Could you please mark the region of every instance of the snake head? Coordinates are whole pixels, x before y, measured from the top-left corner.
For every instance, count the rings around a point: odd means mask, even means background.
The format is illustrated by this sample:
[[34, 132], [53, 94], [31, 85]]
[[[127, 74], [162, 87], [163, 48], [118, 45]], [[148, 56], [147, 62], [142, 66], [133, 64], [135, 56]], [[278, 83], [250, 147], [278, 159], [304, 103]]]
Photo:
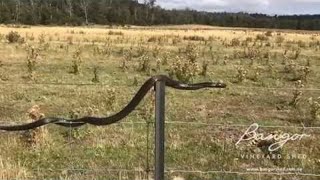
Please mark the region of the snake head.
[[225, 88], [228, 86], [222, 81], [218, 81], [216, 82], [212, 82], [210, 86], [210, 87], [215, 88]]
[[226, 88], [227, 87], [226, 83], [225, 83], [222, 81], [218, 81], [217, 86], [221, 88]]

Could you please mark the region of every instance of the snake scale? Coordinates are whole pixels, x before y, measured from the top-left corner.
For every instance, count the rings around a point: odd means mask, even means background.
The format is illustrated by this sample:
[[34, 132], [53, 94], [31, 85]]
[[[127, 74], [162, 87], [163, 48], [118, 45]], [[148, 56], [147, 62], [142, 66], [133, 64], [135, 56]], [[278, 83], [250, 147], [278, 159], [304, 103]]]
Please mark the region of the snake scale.
[[23, 131], [33, 129], [49, 124], [55, 124], [60, 126], [69, 127], [78, 127], [87, 124], [98, 126], [104, 126], [108, 125], [113, 124], [121, 120], [131, 113], [136, 108], [152, 87], [154, 87], [156, 82], [164, 82], [166, 86], [176, 89], [181, 90], [197, 90], [205, 88], [225, 88], [226, 84], [218, 82], [209, 82], [193, 84], [186, 84], [172, 79], [167, 76], [163, 75], [157, 75], [159, 76], [154, 76], [150, 78], [143, 84], [139, 90], [128, 104], [119, 112], [115, 114], [108, 117], [100, 117], [102, 118], [94, 117], [85, 117], [77, 119], [51, 118], [44, 118], [34, 122], [20, 125], [0, 126], [0, 130], [9, 131]]

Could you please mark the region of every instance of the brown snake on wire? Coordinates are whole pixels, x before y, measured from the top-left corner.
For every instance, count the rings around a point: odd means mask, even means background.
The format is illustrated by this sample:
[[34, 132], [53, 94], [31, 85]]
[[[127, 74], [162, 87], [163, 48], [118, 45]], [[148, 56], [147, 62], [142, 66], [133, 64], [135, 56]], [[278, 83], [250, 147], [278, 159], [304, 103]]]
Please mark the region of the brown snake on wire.
[[54, 124], [67, 127], [78, 127], [87, 124], [98, 126], [104, 126], [112, 124], [118, 122], [124, 118], [132, 112], [136, 108], [152, 87], [154, 87], [156, 82], [164, 82], [166, 86], [176, 89], [183, 90], [197, 90], [205, 88], [225, 88], [226, 84], [218, 82], [210, 82], [191, 84], [186, 84], [172, 79], [167, 76], [163, 75], [157, 75], [159, 76], [154, 76], [150, 78], [144, 83], [136, 94], [130, 102], [119, 112], [115, 114], [108, 117], [100, 117], [102, 118], [94, 117], [85, 117], [77, 119], [69, 120], [71, 119], [57, 118], [44, 118], [34, 122], [26, 124], [19, 125], [5, 126], [0, 125], [0, 130], [9, 131], [23, 131], [33, 129], [49, 124]]

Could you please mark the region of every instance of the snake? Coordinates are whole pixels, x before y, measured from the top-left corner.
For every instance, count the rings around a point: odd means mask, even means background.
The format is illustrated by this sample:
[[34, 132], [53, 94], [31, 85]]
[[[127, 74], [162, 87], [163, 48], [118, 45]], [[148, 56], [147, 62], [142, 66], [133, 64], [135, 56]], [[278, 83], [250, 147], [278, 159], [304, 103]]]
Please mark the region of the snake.
[[105, 126], [113, 124], [118, 122], [123, 119], [136, 109], [139, 104], [151, 89], [155, 86], [157, 82], [162, 82], [168, 87], [179, 90], [197, 90], [207, 88], [226, 88], [227, 85], [224, 83], [219, 81], [217, 82], [208, 82], [192, 84], [188, 84], [180, 82], [169, 77], [165, 75], [156, 75], [158, 76], [153, 76], [146, 81], [140, 88], [129, 103], [119, 112], [107, 117], [84, 117], [76, 119], [70, 119], [51, 117], [41, 119], [30, 123], [18, 125], [7, 125], [9, 126], [0, 125], [0, 130], [7, 131], [24, 131], [38, 128], [49, 124], [53, 124], [66, 127], [73, 127], [73, 128], [82, 126], [88, 124], [98, 126]]

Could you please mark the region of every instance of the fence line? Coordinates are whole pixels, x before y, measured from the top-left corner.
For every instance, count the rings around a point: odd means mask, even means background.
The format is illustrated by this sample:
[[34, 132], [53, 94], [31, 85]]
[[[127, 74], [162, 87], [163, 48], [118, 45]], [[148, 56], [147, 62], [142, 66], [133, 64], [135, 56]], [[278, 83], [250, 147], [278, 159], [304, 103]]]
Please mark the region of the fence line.
[[[188, 170], [170, 169], [166, 169], [165, 172], [168, 173], [188, 173], [211, 174], [227, 174], [250, 175], [276, 175], [283, 176], [292, 175], [301, 176], [320, 177], [320, 174], [305, 173], [299, 172], [268, 172], [246, 171], [236, 171], [214, 170], [205, 171], [199, 170]], [[235, 127], [244, 128], [249, 126], [251, 124], [229, 124], [215, 123], [197, 122], [175, 121], [166, 121], [165, 123], [169, 125], [191, 125], [210, 126], [231, 127]], [[32, 85], [36, 86], [37, 85], [70, 86], [110, 86], [110, 84], [103, 84], [85, 83], [81, 84], [67, 83], [0, 83], [0, 85]], [[92, 173], [99, 172], [146, 172], [146, 170], [141, 169], [137, 169], [59, 169], [64, 171], [81, 171], [94, 172]], [[296, 88], [283, 88], [271, 87], [237, 86], [230, 86], [230, 88], [247, 89], [273, 90], [296, 90]], [[264, 125], [259, 126], [265, 128], [287, 128], [310, 129], [320, 129], [320, 127], [315, 127], [295, 126], [280, 126]], [[140, 124], [147, 124], [147, 121], [140, 121], [136, 122], [130, 121], [132, 122], [120, 122], [116, 124], [125, 124], [129, 125]], [[302, 88], [298, 90], [305, 91], [320, 91], [320, 89], [316, 88]], [[37, 169], [35, 171], [39, 171], [56, 172], [60, 170], [58, 169]], [[21, 122], [0, 122], [0, 124], [10, 123], [11, 125], [23, 123]], [[147, 169], [153, 171], [154, 169], [148, 167]], [[70, 154], [72, 154], [72, 148], [70, 148]], [[70, 147], [73, 145], [69, 143]], [[71, 134], [69, 133], [69, 139]]]
[[247, 86], [230, 86], [230, 88], [246, 89], [257, 89], [272, 90], [291, 90], [291, 91], [299, 89], [297, 90], [301, 91], [320, 91], [320, 88], [287, 88], [271, 87], [263, 87]]
[[80, 83], [82, 84], [78, 83], [0, 83], [0, 85], [44, 85], [61, 86], [110, 86], [110, 84], [100, 83]]
[[297, 173], [291, 172], [285, 173], [267, 172], [258, 172], [250, 171], [246, 172], [236, 171], [210, 171], [192, 170], [173, 170], [175, 169], [167, 171], [165, 172], [175, 173], [173, 172], [182, 173], [192, 173], [209, 174], [214, 174], [218, 173], [223, 174], [235, 174], [252, 175], [287, 175], [292, 175], [303, 176], [307, 176], [320, 177], [320, 174], [306, 173]]
[[[196, 122], [178, 121], [166, 121], [165, 123], [169, 125], [194, 125], [209, 126], [213, 126], [232, 127], [237, 127], [244, 128], [249, 126], [252, 124], [226, 124], [212, 123]], [[283, 126], [277, 125], [279, 126], [273, 125], [259, 125], [259, 127], [264, 128], [279, 128], [296, 129], [294, 128], [301, 129], [320, 129], [320, 127], [316, 126], [309, 126], [311, 127], [305, 126]], [[143, 125], [148, 123], [145, 121], [139, 121], [135, 122], [120, 122], [116, 124], [122, 125], [120, 124], [129, 125], [141, 124]], [[0, 121], [0, 124], [4, 124], [17, 125], [23, 123], [21, 122], [12, 122]]]
[[[234, 171], [214, 170], [205, 171], [199, 170], [191, 170], [171, 169], [169, 168], [165, 170], [165, 173], [192, 173], [197, 174], [195, 173], [202, 174], [229, 174], [250, 175], [271, 175], [286, 176], [290, 175], [301, 176], [305, 176], [320, 177], [320, 174], [308, 173], [288, 172], [268, 172], [248, 171]], [[49, 169], [44, 169], [38, 168], [40, 169], [33, 169], [33, 171], [39, 171], [37, 172], [44, 171], [48, 172], [69, 171], [79, 171], [96, 172], [94, 173], [101, 172], [146, 172], [145, 170], [141, 169]], [[153, 171], [152, 167], [150, 170]]]
[[[3, 85], [41, 85], [60, 86], [110, 86], [110, 84], [100, 83], [83, 83], [79, 84], [75, 83], [0, 83], [0, 86]], [[231, 86], [229, 85], [227, 89], [232, 88], [245, 89], [249, 89], [268, 90], [289, 90], [291, 91], [296, 90], [298, 89], [293, 87], [292, 88], [288, 87], [289, 88], [272, 87], [268, 87], [250, 86]], [[300, 88], [297, 90], [301, 91], [320, 91], [320, 88]]]
[[[213, 126], [236, 127], [247, 127], [251, 125], [252, 124], [223, 124], [211, 123], [193, 122], [175, 121], [167, 121], [166, 124], [178, 124], [195, 125]], [[316, 127], [294, 126], [279, 126], [263, 125], [259, 125], [259, 127], [266, 128], [291, 128], [308, 129], [320, 129], [320, 127]]]

